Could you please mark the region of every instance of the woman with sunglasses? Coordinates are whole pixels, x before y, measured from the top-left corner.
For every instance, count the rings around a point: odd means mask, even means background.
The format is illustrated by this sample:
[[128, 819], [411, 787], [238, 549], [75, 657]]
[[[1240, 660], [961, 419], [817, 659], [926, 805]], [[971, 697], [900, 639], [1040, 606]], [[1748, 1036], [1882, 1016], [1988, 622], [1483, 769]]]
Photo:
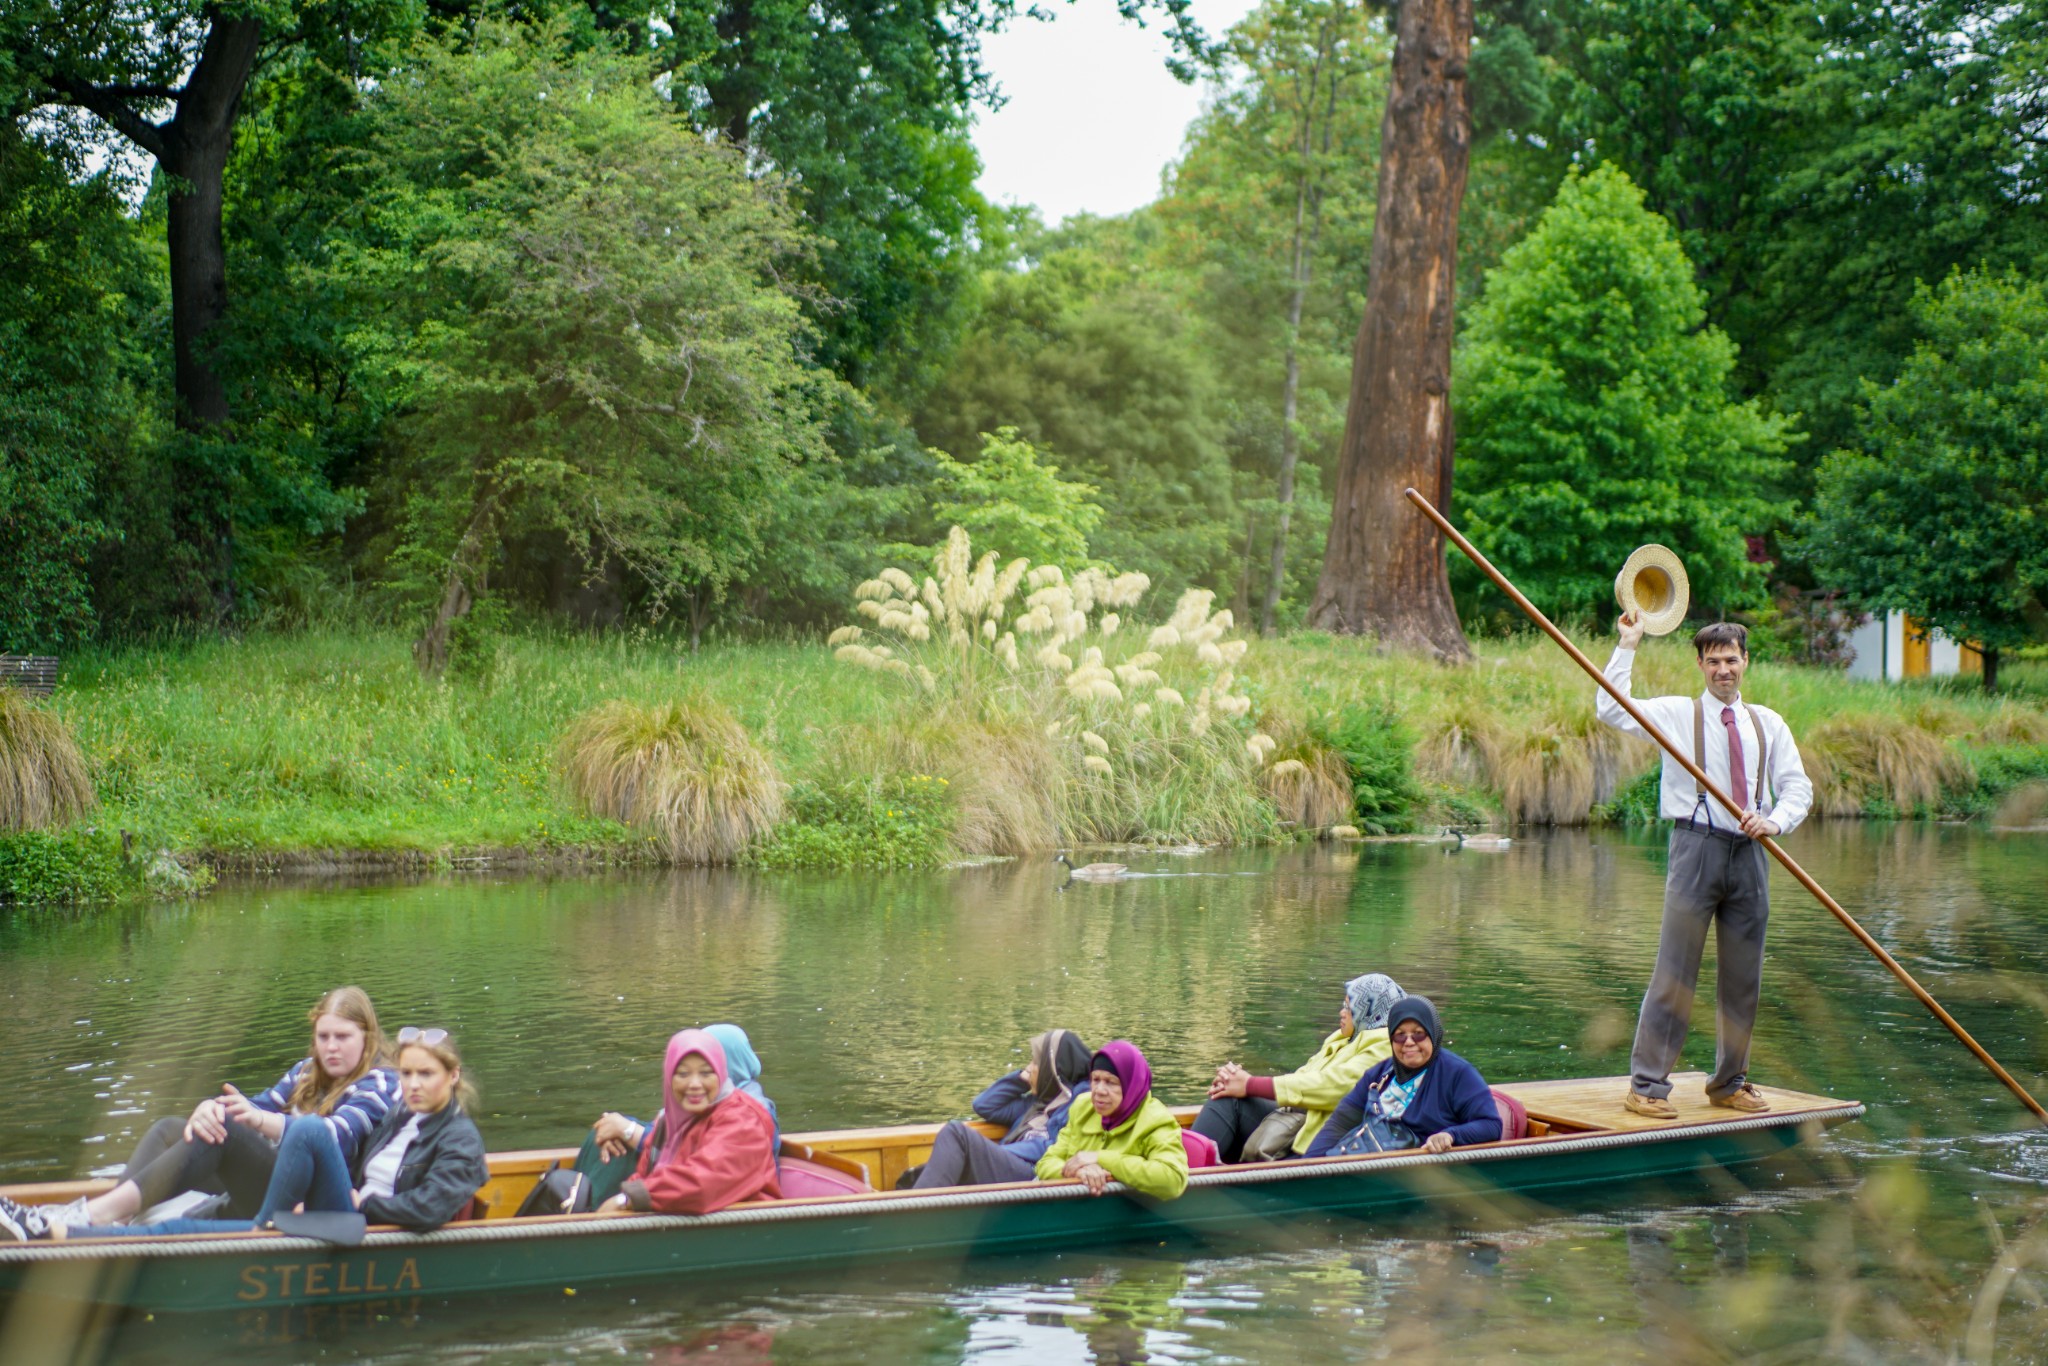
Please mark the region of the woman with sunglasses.
[[1394, 1004], [1387, 1014], [1392, 1056], [1369, 1069], [1341, 1102], [1309, 1146], [1304, 1156], [1344, 1155], [1416, 1147], [1432, 1153], [1446, 1152], [1453, 1146], [1492, 1142], [1502, 1137], [1499, 1112], [1487, 1083], [1471, 1063], [1442, 1047], [1443, 1030], [1434, 1005], [1424, 996], [1407, 996]]
[[1208, 1100], [1190, 1127], [1215, 1142], [1224, 1163], [1286, 1159], [1303, 1154], [1337, 1105], [1370, 1066], [1388, 1057], [1387, 1012], [1407, 994], [1389, 975], [1374, 973], [1355, 977], [1346, 984], [1335, 1031], [1326, 1037], [1317, 1053], [1292, 1072], [1276, 1076], [1257, 1076], [1232, 1061], [1219, 1068], [1209, 1087]]
[[281, 1212], [359, 1213], [370, 1224], [394, 1224], [415, 1232], [432, 1231], [458, 1216], [489, 1177], [483, 1139], [466, 1111], [475, 1094], [463, 1076], [460, 1054], [445, 1029], [406, 1028], [398, 1034], [397, 1070], [404, 1106], [391, 1109], [352, 1160], [345, 1156], [328, 1126], [311, 1116], [296, 1117], [287, 1123], [266, 1197], [254, 1221], [185, 1218], [149, 1225], [73, 1228], [69, 1237], [203, 1233], [265, 1228]]

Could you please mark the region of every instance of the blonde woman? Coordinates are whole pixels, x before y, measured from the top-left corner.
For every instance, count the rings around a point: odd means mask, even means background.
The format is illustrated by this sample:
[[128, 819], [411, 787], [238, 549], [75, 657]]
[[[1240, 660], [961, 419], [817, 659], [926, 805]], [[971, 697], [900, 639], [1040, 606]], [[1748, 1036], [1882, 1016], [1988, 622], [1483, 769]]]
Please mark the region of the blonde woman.
[[371, 1001], [361, 987], [345, 986], [328, 991], [308, 1013], [312, 1036], [309, 1055], [292, 1066], [276, 1084], [253, 1098], [224, 1083], [219, 1096], [201, 1101], [188, 1118], [159, 1120], [144, 1136], [116, 1186], [100, 1196], [50, 1211], [29, 1207], [24, 1231], [31, 1237], [45, 1236], [50, 1226], [109, 1225], [129, 1222], [143, 1211], [186, 1191], [225, 1189], [229, 1214], [247, 1220], [260, 1208], [276, 1165], [278, 1145], [292, 1116], [316, 1117], [329, 1131], [344, 1159], [351, 1159], [392, 1108], [398, 1093], [396, 1074], [383, 1064], [385, 1045]]
[[176, 1219], [149, 1225], [61, 1228], [52, 1231], [57, 1238], [228, 1232], [268, 1227], [275, 1217], [302, 1208], [306, 1213], [359, 1214], [364, 1224], [394, 1224], [416, 1233], [430, 1232], [460, 1215], [489, 1176], [482, 1136], [467, 1112], [475, 1093], [464, 1078], [459, 1050], [445, 1028], [400, 1030], [396, 1062], [404, 1104], [391, 1109], [352, 1156], [344, 1154], [333, 1128], [317, 1115], [297, 1115], [288, 1119], [268, 1188], [254, 1219]]

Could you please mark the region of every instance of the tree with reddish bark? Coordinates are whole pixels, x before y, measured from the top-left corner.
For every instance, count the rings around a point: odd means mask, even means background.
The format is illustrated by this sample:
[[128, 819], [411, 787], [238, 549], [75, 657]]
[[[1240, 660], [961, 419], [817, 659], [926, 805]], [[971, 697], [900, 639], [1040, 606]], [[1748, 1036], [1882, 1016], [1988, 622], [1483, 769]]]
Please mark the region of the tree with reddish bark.
[[1351, 394], [1323, 572], [1309, 613], [1309, 625], [1334, 632], [1372, 635], [1384, 646], [1425, 651], [1447, 662], [1471, 657], [1450, 593], [1441, 535], [1401, 497], [1406, 486], [1418, 487], [1442, 508], [1450, 504], [1453, 446], [1450, 382], [1457, 227], [1472, 138], [1466, 73], [1473, 25], [1472, 0], [1404, 0], [1398, 8], [1392, 76], [1380, 140], [1381, 159], [1366, 311], [1355, 346]]

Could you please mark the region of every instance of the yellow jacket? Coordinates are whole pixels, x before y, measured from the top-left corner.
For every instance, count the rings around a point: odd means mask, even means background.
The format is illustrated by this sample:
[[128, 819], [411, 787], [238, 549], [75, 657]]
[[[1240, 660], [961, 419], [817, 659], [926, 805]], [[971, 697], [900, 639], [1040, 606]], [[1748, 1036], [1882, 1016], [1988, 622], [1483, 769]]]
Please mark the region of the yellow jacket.
[[1113, 1133], [1104, 1134], [1101, 1117], [1087, 1100], [1078, 1096], [1057, 1139], [1036, 1165], [1036, 1177], [1041, 1180], [1058, 1179], [1067, 1161], [1082, 1151], [1100, 1153], [1100, 1164], [1108, 1174], [1134, 1192], [1163, 1200], [1179, 1197], [1187, 1187], [1189, 1172], [1180, 1127], [1172, 1113], [1154, 1096], [1149, 1095], [1134, 1114]]
[[1298, 1155], [1304, 1153], [1336, 1108], [1372, 1065], [1391, 1056], [1390, 1041], [1386, 1028], [1356, 1030], [1349, 1039], [1334, 1031], [1325, 1041], [1318, 1053], [1295, 1072], [1273, 1078], [1275, 1100], [1281, 1105], [1307, 1111], [1307, 1119], [1294, 1140], [1293, 1151]]

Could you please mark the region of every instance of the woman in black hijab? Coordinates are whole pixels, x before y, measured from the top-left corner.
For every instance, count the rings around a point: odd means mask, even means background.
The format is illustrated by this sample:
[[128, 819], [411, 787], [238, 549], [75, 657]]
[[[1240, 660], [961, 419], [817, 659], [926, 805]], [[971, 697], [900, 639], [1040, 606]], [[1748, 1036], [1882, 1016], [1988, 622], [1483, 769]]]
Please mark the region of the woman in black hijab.
[[1502, 1136], [1499, 1113], [1487, 1082], [1469, 1062], [1442, 1047], [1443, 1029], [1434, 1005], [1425, 997], [1408, 995], [1387, 1012], [1392, 1056], [1368, 1070], [1338, 1107], [1309, 1147], [1305, 1157], [1419, 1147], [1430, 1152], [1445, 1152], [1453, 1146], [1496, 1141]]

